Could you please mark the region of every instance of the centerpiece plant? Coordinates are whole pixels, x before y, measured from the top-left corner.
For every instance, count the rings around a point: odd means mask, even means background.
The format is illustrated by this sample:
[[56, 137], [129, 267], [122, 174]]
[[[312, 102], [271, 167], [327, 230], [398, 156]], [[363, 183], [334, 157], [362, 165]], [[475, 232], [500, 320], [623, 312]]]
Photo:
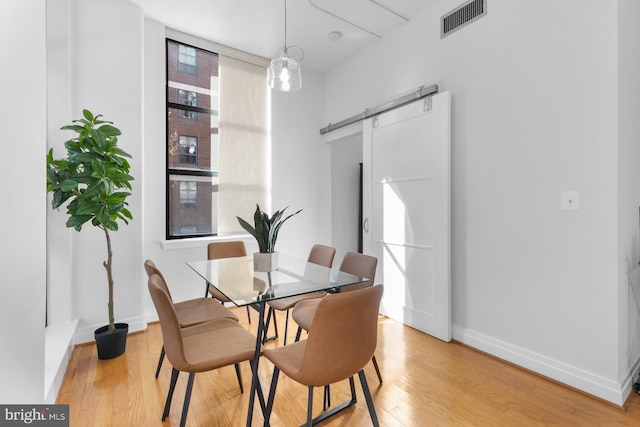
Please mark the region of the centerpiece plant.
[[[284, 214], [288, 206], [281, 210], [277, 210], [271, 217], [266, 213], [261, 210], [258, 204], [256, 204], [256, 210], [254, 214], [254, 224], [253, 226], [243, 219], [237, 216], [237, 218], [241, 226], [257, 240], [260, 254], [276, 254], [275, 247], [280, 229], [285, 222], [302, 211], [301, 209], [283, 218]], [[273, 271], [277, 266], [277, 257], [273, 255], [264, 257], [254, 255], [254, 262], [257, 271]]]
[[96, 115], [85, 109], [82, 118], [62, 128], [77, 133], [75, 137], [66, 141], [67, 156], [60, 159], [53, 159], [53, 149], [49, 150], [46, 160], [47, 176], [47, 192], [52, 193], [52, 207], [57, 210], [66, 203], [68, 217], [66, 226], [79, 232], [85, 223], [89, 222], [103, 231], [106, 240], [107, 258], [103, 263], [107, 278], [108, 290], [108, 320], [107, 335], [116, 333], [117, 326], [114, 316], [114, 301], [113, 258], [110, 231], [117, 231], [119, 227], [118, 220], [127, 224], [132, 218], [126, 199], [130, 194], [132, 177], [129, 173], [130, 165], [127, 159], [132, 157], [117, 145], [121, 131], [110, 122], [102, 120], [100, 114]]

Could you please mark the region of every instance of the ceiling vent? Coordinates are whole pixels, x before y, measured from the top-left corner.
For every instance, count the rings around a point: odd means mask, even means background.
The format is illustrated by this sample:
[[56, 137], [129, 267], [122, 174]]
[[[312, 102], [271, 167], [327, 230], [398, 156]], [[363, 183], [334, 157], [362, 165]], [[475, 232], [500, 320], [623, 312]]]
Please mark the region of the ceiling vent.
[[470, 0], [441, 17], [441, 38], [442, 38], [471, 23], [483, 16], [487, 14], [487, 0]]

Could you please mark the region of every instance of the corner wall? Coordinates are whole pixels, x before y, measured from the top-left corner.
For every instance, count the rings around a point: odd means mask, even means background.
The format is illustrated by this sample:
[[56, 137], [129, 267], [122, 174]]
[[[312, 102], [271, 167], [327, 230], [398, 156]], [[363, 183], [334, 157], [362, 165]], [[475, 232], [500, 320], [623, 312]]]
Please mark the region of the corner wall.
[[0, 354], [0, 377], [3, 385], [0, 389], [0, 403], [9, 404], [40, 403], [44, 401], [45, 306], [46, 282], [46, 199], [45, 192], [46, 112], [46, 0], [10, 0], [3, 3], [0, 18], [0, 29], [3, 40], [0, 44], [0, 54], [3, 59], [0, 63], [0, 87], [4, 101], [0, 107], [0, 116], [3, 120], [3, 138], [9, 144], [0, 174], [4, 204], [1, 215], [3, 224], [2, 241], [3, 254], [0, 258], [2, 281], [0, 288], [0, 336], [4, 347]]
[[638, 162], [640, 158], [640, 88], [640, 50], [637, 45], [640, 38], [640, 3], [633, 0], [619, 0], [618, 5], [618, 131], [619, 135], [618, 154], [618, 254], [619, 328], [618, 333], [620, 346], [618, 375], [625, 391], [629, 392], [633, 384], [637, 379], [640, 368], [640, 247], [639, 239], [640, 227], [640, 168]]
[[[129, 323], [130, 332], [144, 329], [146, 325], [142, 312], [142, 289], [141, 232], [144, 219], [141, 214], [142, 146], [142, 12], [136, 5], [120, 0], [106, 2], [102, 0], [70, 0], [56, 2], [52, 7], [68, 7], [68, 17], [59, 16], [48, 24], [66, 26], [68, 40], [64, 39], [62, 27], [60, 32], [59, 47], [52, 46], [49, 52], [60, 56], [50, 60], [50, 96], [61, 99], [50, 99], [49, 126], [52, 130], [48, 142], [49, 147], [55, 147], [54, 154], [56, 158], [64, 156], [63, 142], [69, 137], [70, 132], [57, 130], [72, 120], [82, 118], [82, 109], [89, 109], [95, 114], [101, 114], [122, 131], [118, 144], [131, 155], [131, 173], [134, 177], [132, 196], [128, 199], [133, 218], [129, 225], [121, 224], [119, 232], [111, 233], [113, 253], [115, 292], [115, 321]], [[53, 301], [59, 301], [54, 310], [57, 320], [80, 319], [74, 337], [75, 344], [94, 340], [93, 331], [108, 322], [107, 311], [108, 291], [106, 273], [102, 264], [107, 257], [106, 242], [103, 231], [86, 223], [80, 233], [65, 228], [66, 210], [48, 212], [51, 231], [47, 249], [52, 258], [48, 278], [57, 291], [51, 297]], [[112, 25], [118, 21], [117, 29]], [[60, 310], [65, 303], [67, 308]]]

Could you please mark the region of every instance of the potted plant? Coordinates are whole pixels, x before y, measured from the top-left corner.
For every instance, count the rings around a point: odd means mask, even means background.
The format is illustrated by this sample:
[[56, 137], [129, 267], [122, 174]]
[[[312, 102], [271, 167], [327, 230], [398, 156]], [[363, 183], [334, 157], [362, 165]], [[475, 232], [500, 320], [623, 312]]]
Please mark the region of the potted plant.
[[237, 218], [241, 226], [257, 240], [259, 249], [259, 253], [254, 254], [254, 270], [257, 271], [269, 272], [277, 269], [277, 253], [275, 250], [275, 246], [277, 239], [279, 230], [285, 221], [302, 211], [302, 209], [282, 219], [283, 214], [287, 208], [277, 211], [270, 217], [260, 209], [257, 203], [254, 215], [254, 227], [246, 221], [238, 216]]
[[68, 201], [66, 226], [81, 231], [83, 225], [88, 222], [104, 231], [107, 248], [107, 260], [103, 262], [107, 277], [108, 289], [108, 325], [97, 329], [94, 333], [100, 359], [108, 359], [124, 354], [128, 329], [127, 323], [115, 323], [114, 318], [113, 296], [114, 284], [112, 270], [112, 253], [110, 231], [118, 231], [118, 220], [122, 220], [126, 225], [132, 218], [126, 199], [131, 193], [123, 190], [131, 190], [130, 181], [134, 179], [129, 173], [130, 166], [127, 159], [132, 157], [117, 146], [118, 136], [122, 133], [110, 122], [101, 120], [102, 115], [95, 115], [85, 108], [82, 118], [60, 129], [75, 131], [77, 136], [65, 142], [67, 157], [57, 160], [53, 158], [53, 149], [49, 150], [46, 161], [47, 173], [47, 192], [53, 193], [52, 206], [56, 210]]

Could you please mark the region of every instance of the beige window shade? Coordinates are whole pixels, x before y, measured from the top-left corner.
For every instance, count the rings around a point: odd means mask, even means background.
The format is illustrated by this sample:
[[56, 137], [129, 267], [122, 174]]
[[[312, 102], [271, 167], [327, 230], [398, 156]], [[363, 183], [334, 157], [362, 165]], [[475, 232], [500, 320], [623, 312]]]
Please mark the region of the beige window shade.
[[223, 55], [219, 55], [220, 91], [219, 144], [219, 193], [218, 234], [226, 234], [243, 231], [235, 216], [242, 217], [251, 223], [257, 202], [264, 211], [269, 211], [270, 175], [270, 128], [269, 123], [267, 73], [266, 67], [236, 59]]

